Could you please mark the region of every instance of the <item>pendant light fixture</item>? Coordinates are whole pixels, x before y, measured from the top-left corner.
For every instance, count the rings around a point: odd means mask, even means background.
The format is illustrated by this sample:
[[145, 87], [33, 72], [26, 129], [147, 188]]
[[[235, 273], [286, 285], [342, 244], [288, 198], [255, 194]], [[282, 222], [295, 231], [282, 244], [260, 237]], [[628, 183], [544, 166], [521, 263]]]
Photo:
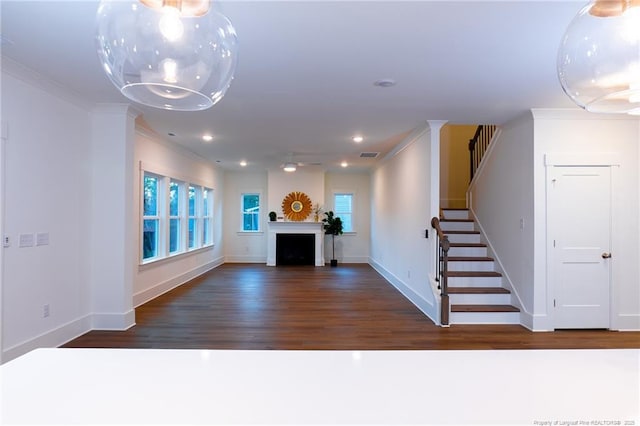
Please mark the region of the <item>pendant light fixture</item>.
[[594, 0], [585, 6], [575, 17], [565, 32], [558, 54], [557, 69], [560, 82], [565, 93], [579, 106], [590, 112], [609, 113], [624, 113], [640, 115], [640, 0]]
[[101, 0], [97, 14], [97, 51], [102, 66], [108, 77], [124, 96], [138, 103], [162, 109], [182, 111], [195, 111], [210, 108], [222, 98], [230, 85], [237, 61], [237, 38], [233, 26], [225, 16], [212, 9], [209, 0]]

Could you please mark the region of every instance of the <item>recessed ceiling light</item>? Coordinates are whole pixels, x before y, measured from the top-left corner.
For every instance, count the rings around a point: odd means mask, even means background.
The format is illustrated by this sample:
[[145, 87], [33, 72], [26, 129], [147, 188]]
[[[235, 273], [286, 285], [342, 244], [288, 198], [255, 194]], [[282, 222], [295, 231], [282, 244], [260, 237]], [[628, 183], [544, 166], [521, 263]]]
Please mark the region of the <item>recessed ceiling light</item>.
[[348, 167], [348, 163], [345, 161], [344, 160], [341, 164], [341, 167], [345, 168]]
[[373, 84], [375, 85], [373, 86], [381, 87], [385, 88], [394, 86], [396, 85], [396, 81], [392, 79], [379, 79], [381, 80], [376, 80]]
[[209, 134], [206, 134], [202, 136], [202, 139], [207, 142], [209, 142], [213, 140], [213, 136]]
[[245, 167], [247, 166], [247, 162], [244, 160], [243, 159], [240, 163], [240, 166]]
[[352, 139], [354, 142], [359, 143], [363, 141], [364, 140], [363, 136], [359, 135], [355, 135], [357, 136], [353, 136]]

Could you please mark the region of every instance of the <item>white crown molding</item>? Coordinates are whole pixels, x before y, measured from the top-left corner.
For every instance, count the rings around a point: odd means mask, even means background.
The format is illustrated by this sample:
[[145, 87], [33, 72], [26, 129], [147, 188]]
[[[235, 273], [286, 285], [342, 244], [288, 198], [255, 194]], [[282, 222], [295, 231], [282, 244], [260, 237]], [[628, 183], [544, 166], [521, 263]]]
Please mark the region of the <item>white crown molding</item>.
[[58, 97], [86, 110], [90, 110], [94, 104], [82, 98], [78, 93], [67, 87], [41, 74], [36, 71], [5, 56], [0, 57], [0, 64], [2, 72], [7, 74], [30, 85], [40, 89], [54, 96]]

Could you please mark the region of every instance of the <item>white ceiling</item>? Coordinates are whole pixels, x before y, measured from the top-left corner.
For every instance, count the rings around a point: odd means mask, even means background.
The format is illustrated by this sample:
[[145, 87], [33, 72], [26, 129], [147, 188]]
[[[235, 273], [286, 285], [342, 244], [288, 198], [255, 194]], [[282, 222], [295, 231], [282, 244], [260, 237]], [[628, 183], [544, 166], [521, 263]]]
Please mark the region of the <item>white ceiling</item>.
[[[294, 161], [322, 163], [325, 169], [339, 169], [339, 162], [347, 160], [354, 171], [372, 165], [376, 160], [358, 158], [362, 151], [389, 151], [406, 134], [426, 120], [446, 120], [460, 124], [494, 123], [502, 124], [533, 107], [575, 107], [560, 89], [555, 69], [557, 47], [566, 27], [582, 5], [582, 1], [282, 1], [227, 1], [218, 5], [234, 24], [240, 42], [239, 59], [234, 80], [223, 101], [203, 112], [172, 112], [139, 106], [147, 123], [159, 134], [229, 169], [239, 169], [239, 160], [246, 160], [250, 171], [280, 166], [292, 152]], [[101, 71], [94, 47], [94, 21], [98, 1], [0, 1], [2, 23], [2, 54], [71, 90], [90, 102], [127, 102]], [[375, 87], [373, 81], [386, 78], [397, 80], [397, 86], [389, 88]], [[214, 141], [205, 144], [200, 137], [205, 131], [214, 134]], [[358, 132], [366, 139], [357, 145], [350, 137]]]

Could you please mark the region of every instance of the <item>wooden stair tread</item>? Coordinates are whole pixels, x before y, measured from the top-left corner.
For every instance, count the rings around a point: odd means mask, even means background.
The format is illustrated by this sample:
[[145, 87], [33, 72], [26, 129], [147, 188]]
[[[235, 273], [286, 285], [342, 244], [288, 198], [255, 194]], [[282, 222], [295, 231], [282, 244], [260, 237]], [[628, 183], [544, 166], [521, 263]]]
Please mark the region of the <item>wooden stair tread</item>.
[[473, 262], [477, 262], [494, 261], [494, 259], [490, 257], [483, 257], [461, 256], [449, 256], [447, 261], [451, 261], [456, 262], [456, 261]]
[[521, 312], [517, 307], [510, 305], [451, 305], [451, 312]]
[[487, 245], [483, 243], [450, 243], [450, 247], [462, 247], [485, 248], [487, 247]]
[[447, 211], [468, 211], [468, 208], [444, 208], [440, 210]]
[[443, 218], [439, 220], [441, 221], [439, 222], [447, 222], [452, 223], [450, 222], [463, 223], [470, 223], [475, 221], [472, 219], [449, 219]]
[[501, 277], [502, 274], [492, 271], [447, 271], [446, 274], [448, 278], [455, 277]]
[[501, 287], [448, 287], [448, 293], [451, 294], [510, 294], [510, 291], [508, 289]]
[[480, 232], [478, 231], [463, 231], [447, 230], [443, 230], [443, 233], [446, 234], [480, 234]]

